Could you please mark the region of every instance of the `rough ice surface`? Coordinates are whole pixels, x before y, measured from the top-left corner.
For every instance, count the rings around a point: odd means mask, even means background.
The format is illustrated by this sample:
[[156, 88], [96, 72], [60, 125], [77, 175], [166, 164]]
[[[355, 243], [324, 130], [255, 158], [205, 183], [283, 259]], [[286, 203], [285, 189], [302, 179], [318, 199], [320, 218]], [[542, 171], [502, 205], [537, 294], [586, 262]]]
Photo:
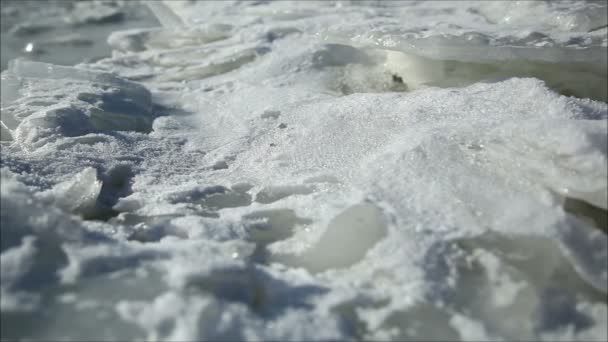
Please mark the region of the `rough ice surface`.
[[[2, 72], [1, 134], [1, 337], [6, 339], [71, 340], [490, 340], [603, 341], [608, 339], [608, 205], [607, 4], [601, 1], [277, 1], [167, 1], [148, 4], [162, 26], [114, 32], [108, 38], [113, 56], [71, 67], [18, 59]], [[122, 1], [97, 12], [95, 2], [74, 6], [72, 22], [87, 26], [120, 19]], [[16, 36], [42, 28], [23, 22], [11, 29]]]

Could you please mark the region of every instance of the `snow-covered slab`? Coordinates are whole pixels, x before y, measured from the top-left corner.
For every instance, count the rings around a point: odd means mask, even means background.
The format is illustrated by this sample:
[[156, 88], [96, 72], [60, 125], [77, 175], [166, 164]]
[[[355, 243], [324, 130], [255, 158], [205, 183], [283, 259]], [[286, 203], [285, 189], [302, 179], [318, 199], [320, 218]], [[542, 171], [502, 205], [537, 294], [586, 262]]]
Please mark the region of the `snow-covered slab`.
[[151, 95], [146, 88], [111, 74], [24, 60], [13, 60], [8, 70], [2, 73], [2, 102], [1, 123], [3, 127], [3, 140], [14, 139], [25, 148], [33, 148], [44, 145], [49, 139], [53, 140], [57, 137], [79, 136], [101, 130], [119, 130], [150, 131], [154, 116], [152, 110]]

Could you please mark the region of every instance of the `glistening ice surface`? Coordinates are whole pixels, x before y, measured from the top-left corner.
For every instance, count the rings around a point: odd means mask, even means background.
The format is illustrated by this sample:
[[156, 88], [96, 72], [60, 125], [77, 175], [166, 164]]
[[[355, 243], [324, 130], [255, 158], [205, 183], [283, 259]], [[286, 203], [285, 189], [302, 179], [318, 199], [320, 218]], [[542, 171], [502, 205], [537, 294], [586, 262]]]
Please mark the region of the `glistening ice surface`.
[[[1, 153], [1, 337], [6, 339], [71, 340], [442, 340], [605, 341], [608, 337], [608, 208], [607, 3], [603, 1], [352, 1], [185, 1], [147, 2], [162, 26], [113, 32], [106, 40], [113, 50], [112, 57], [68, 67], [17, 58], [2, 72]], [[90, 2], [69, 12], [84, 25], [99, 25], [99, 16], [131, 6], [124, 2]]]

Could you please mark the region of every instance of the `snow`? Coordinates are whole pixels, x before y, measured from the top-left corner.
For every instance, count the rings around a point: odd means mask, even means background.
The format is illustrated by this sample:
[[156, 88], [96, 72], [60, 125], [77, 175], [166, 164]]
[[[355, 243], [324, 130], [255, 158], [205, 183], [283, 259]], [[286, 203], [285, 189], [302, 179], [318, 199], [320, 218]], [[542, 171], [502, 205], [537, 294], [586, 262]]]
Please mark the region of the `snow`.
[[[2, 74], [1, 308], [2, 338], [133, 340], [424, 340], [607, 340], [608, 244], [606, 217], [608, 206], [608, 140], [606, 3], [599, 1], [519, 2], [235, 1], [201, 2], [167, 1], [148, 4], [163, 26], [116, 31], [107, 37], [113, 56], [68, 67], [22, 59], [13, 60]], [[86, 26], [122, 20], [124, 2], [110, 5], [93, 2], [74, 7], [70, 23]]]

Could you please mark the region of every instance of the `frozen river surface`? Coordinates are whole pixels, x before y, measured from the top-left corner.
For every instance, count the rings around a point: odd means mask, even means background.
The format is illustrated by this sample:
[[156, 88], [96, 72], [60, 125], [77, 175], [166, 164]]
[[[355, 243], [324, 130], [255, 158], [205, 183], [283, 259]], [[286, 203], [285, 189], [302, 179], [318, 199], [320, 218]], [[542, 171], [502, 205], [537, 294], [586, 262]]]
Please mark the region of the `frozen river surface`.
[[605, 341], [608, 337], [608, 208], [607, 3], [603, 1], [216, 1], [156, 1], [145, 4], [163, 26], [157, 26], [134, 1], [55, 3], [46, 12], [6, 0], [2, 2], [1, 205], [1, 337], [6, 339], [77, 340], [442, 340]]

